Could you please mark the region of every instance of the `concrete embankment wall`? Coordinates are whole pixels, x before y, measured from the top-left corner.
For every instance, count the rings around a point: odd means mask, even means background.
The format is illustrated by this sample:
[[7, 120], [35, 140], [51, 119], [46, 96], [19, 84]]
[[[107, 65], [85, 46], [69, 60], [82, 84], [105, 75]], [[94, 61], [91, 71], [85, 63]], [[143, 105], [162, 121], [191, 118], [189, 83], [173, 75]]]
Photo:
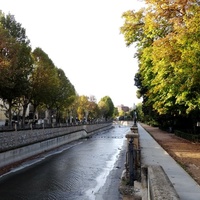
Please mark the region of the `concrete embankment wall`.
[[107, 123], [105, 124], [97, 124], [77, 126], [46, 129], [30, 130], [26, 131], [4, 132], [0, 133], [0, 168], [4, 167], [11, 164], [28, 158], [39, 154], [52, 149], [68, 143], [82, 138], [87, 137], [99, 131], [103, 131], [112, 128], [112, 123]]
[[162, 199], [171, 200], [180, 200], [180, 198], [177, 193], [173, 185], [164, 171], [162, 167], [162, 166], [157, 165], [153, 166], [148, 166], [148, 190], [149, 196], [148, 194], [150, 200], [164, 200]]

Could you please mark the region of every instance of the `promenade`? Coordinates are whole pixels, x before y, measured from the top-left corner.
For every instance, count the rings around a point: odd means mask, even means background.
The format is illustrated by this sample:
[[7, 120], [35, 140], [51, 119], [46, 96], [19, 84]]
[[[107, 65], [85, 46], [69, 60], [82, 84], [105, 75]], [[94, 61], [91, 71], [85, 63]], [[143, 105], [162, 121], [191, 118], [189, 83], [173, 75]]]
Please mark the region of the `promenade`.
[[169, 178], [178, 194], [181, 200], [200, 200], [200, 187], [196, 182], [168, 153], [156, 142], [142, 126], [138, 123], [138, 129], [140, 137], [141, 156], [142, 158], [142, 165], [158, 165], [162, 166], [165, 172]]

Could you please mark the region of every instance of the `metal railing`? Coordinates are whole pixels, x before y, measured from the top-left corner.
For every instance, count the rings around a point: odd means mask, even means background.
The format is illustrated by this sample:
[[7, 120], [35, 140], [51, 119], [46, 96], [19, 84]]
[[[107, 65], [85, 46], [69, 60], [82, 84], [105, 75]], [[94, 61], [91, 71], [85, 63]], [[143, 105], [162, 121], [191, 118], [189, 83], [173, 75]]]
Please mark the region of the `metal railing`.
[[11, 131], [28, 130], [39, 129], [54, 128], [69, 127], [73, 126], [77, 126], [86, 125], [95, 124], [110, 123], [112, 120], [108, 121], [101, 121], [83, 122], [65, 123], [39, 123], [41, 124], [34, 123], [30, 123], [23, 125], [23, 126], [18, 123], [12, 123], [12, 125], [1, 125], [0, 128], [0, 132], [7, 132]]
[[[128, 182], [130, 186], [134, 186], [134, 181], [140, 181], [141, 179], [141, 149], [140, 151], [139, 146], [138, 142], [139, 142], [138, 138], [138, 134], [134, 133], [130, 134], [126, 137], [129, 139], [128, 143], [128, 147], [126, 155], [126, 175]], [[137, 140], [134, 141], [134, 138], [137, 138]]]

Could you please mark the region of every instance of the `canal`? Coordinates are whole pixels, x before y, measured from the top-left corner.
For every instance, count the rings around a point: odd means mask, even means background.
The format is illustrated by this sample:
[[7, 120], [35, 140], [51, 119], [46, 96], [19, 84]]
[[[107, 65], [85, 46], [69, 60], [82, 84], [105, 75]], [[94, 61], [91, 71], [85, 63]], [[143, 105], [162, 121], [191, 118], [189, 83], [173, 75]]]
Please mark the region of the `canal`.
[[126, 142], [125, 135], [130, 129], [130, 127], [114, 125], [116, 126], [114, 128], [94, 135], [91, 138], [79, 140], [65, 145], [52, 151], [46, 153], [30, 161], [28, 161], [17, 168], [12, 170], [8, 175], [0, 177], [0, 199], [3, 200], [78, 200], [117, 200], [121, 198], [118, 188], [122, 172], [124, 168], [126, 148]]

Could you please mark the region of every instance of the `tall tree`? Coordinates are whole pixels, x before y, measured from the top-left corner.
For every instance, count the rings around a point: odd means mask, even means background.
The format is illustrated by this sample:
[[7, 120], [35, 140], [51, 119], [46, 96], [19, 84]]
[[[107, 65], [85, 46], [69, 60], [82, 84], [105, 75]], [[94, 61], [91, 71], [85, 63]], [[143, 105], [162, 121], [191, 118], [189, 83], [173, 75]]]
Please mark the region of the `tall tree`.
[[33, 61], [31, 57], [31, 48], [29, 44], [29, 41], [25, 33], [25, 29], [21, 27], [21, 24], [16, 22], [14, 16], [10, 14], [6, 16], [1, 13], [0, 24], [1, 43], [0, 48], [1, 56], [0, 54], [1, 60], [0, 71], [1, 75], [0, 80], [0, 98], [9, 105], [8, 109], [9, 121], [10, 123], [12, 118], [11, 109], [16, 104], [15, 100], [25, 96], [29, 87], [29, 75], [31, 74], [33, 67]]
[[102, 115], [102, 118], [103, 116], [106, 120], [113, 117], [114, 109], [114, 105], [110, 97], [108, 96], [104, 96], [106, 97], [101, 98], [99, 102], [98, 101], [98, 106]]
[[79, 96], [78, 101], [78, 107], [77, 112], [79, 120], [85, 120], [83, 119], [87, 120], [87, 116], [89, 111], [88, 112], [89, 106], [89, 97], [84, 95], [80, 95], [82, 96]]
[[[34, 70], [30, 78], [32, 89], [32, 104], [34, 107], [34, 116], [36, 111], [36, 110], [39, 105], [44, 105], [50, 111], [53, 107], [55, 103], [56, 95], [57, 91], [59, 87], [59, 80], [57, 74], [57, 70], [52, 61], [44, 51], [40, 48], [36, 48], [33, 52], [34, 64]], [[49, 122], [51, 122], [51, 113], [49, 113]]]
[[57, 75], [59, 80], [59, 84], [57, 90], [55, 94], [55, 100], [56, 116], [57, 122], [60, 122], [60, 120], [62, 117], [64, 111], [69, 108], [70, 105], [74, 102], [76, 94], [75, 88], [74, 87], [66, 76], [63, 70], [61, 69], [57, 69]]
[[173, 1], [165, 0], [161, 1], [155, 0], [146, 0], [147, 7], [137, 12], [132, 11], [128, 11], [123, 14], [123, 18], [125, 18], [125, 23], [121, 28], [121, 32], [124, 36], [126, 43], [128, 46], [136, 42], [138, 49], [137, 55], [139, 62], [139, 70], [140, 80], [139, 84], [141, 93], [143, 95], [146, 105], [151, 107], [160, 114], [183, 115], [187, 114], [200, 108], [199, 71], [200, 67], [199, 62], [199, 34], [200, 30], [199, 26], [200, 20], [200, 5], [199, 1], [193, 0], [177, 0]]

